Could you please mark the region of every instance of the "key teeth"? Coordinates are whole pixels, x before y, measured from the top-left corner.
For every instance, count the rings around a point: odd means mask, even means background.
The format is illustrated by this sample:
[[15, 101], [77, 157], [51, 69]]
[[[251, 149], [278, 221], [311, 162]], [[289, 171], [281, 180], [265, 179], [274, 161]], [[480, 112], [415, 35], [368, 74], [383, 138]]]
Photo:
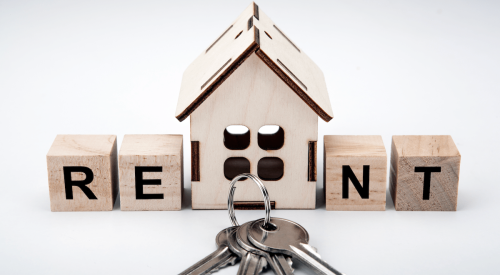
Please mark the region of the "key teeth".
[[258, 272], [258, 274], [262, 273], [266, 268], [267, 270], [268, 264], [268, 263], [266, 259], [262, 257], [259, 259], [260, 263], [259, 264], [260, 268]]
[[286, 260], [288, 264], [289, 265], [292, 272], [296, 271], [295, 270], [292, 266], [293, 264], [292, 258], [290, 257], [286, 257]]
[[218, 271], [222, 268], [226, 267], [230, 265], [232, 266], [236, 264], [238, 259], [238, 257], [230, 257], [230, 258], [223, 262], [215, 268], [213, 269], [208, 273], [206, 274], [212, 274]]
[[232, 258], [228, 260], [226, 265], [224, 265], [224, 267], [230, 265], [232, 266], [236, 264], [238, 260], [238, 257], [232, 257]]

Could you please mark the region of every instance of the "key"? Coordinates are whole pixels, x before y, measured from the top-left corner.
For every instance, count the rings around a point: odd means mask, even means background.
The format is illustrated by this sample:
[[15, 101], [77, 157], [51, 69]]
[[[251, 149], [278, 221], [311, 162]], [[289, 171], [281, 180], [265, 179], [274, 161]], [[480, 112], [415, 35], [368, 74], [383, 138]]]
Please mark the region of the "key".
[[[246, 250], [255, 254], [259, 255], [267, 260], [268, 264], [273, 270], [277, 275], [293, 275], [293, 270], [288, 260], [281, 254], [271, 254], [256, 247], [248, 241], [247, 233], [249, 227], [253, 221], [244, 224], [239, 227], [236, 232], [236, 240], [241, 247]], [[233, 240], [229, 239], [230, 247]]]
[[228, 239], [230, 234], [235, 233], [238, 227], [229, 227], [219, 232], [216, 239], [217, 250], [212, 253], [184, 271], [178, 275], [203, 275], [210, 274], [219, 270], [219, 269], [229, 265], [233, 265], [241, 258], [236, 254], [235, 254], [229, 249], [228, 244]]
[[236, 231], [233, 231], [228, 237], [228, 243], [230, 250], [241, 258], [240, 266], [237, 274], [240, 275], [252, 274], [255, 275], [259, 274], [267, 267], [267, 263], [266, 259], [256, 254], [250, 252], [244, 249], [237, 243], [236, 238]]
[[291, 256], [293, 259], [297, 259], [316, 272], [316, 274], [327, 275], [343, 275], [341, 273], [332, 267], [318, 256], [317, 252], [308, 244], [309, 238], [309, 234], [303, 227], [296, 223], [291, 221], [279, 218], [271, 218], [271, 223], [277, 227], [268, 230], [263, 228], [263, 219], [254, 221], [249, 227], [247, 233], [248, 239], [252, 244], [261, 249], [273, 253], [280, 253]]

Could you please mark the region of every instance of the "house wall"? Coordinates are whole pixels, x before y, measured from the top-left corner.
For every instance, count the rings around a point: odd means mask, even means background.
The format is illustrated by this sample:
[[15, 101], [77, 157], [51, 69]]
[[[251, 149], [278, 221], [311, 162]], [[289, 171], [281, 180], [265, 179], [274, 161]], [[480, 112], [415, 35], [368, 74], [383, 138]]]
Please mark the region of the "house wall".
[[[284, 175], [279, 181], [263, 181], [269, 192], [271, 201], [275, 201], [277, 209], [314, 209], [316, 200], [316, 182], [308, 182], [308, 141], [317, 141], [318, 129], [318, 117], [291, 89], [254, 54], [252, 54], [202, 105], [191, 114], [191, 141], [199, 141], [200, 181], [192, 183], [192, 209], [226, 209], [230, 181], [224, 177], [223, 164], [228, 157], [246, 157], [250, 162], [251, 174], [257, 174], [257, 163], [261, 158], [274, 156], [282, 159], [284, 163]], [[279, 150], [266, 151], [260, 148], [257, 143], [258, 130], [264, 125], [280, 125], [285, 131], [285, 145]], [[244, 125], [250, 129], [251, 136], [250, 145], [246, 150], [230, 150], [225, 147], [223, 141], [224, 129], [230, 125]], [[257, 186], [250, 179], [236, 183], [235, 201], [262, 201], [262, 196]]]

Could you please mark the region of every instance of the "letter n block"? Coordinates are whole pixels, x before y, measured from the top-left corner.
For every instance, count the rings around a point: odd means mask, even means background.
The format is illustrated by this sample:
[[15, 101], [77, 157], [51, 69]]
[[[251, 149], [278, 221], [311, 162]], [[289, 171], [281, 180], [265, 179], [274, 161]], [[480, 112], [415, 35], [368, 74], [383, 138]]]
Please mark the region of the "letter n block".
[[461, 156], [451, 136], [393, 136], [391, 158], [390, 189], [391, 194], [396, 210], [417, 211], [456, 211]]
[[112, 210], [114, 205], [118, 190], [117, 144], [115, 135], [58, 135], [55, 139], [47, 155], [48, 176], [51, 210], [54, 211], [97, 211]]
[[385, 211], [386, 201], [387, 154], [381, 136], [336, 136], [324, 136], [324, 186], [326, 205], [327, 210], [374, 210]]
[[120, 198], [121, 210], [181, 210], [183, 190], [183, 160], [182, 135], [125, 135], [120, 149], [119, 158], [120, 182]]

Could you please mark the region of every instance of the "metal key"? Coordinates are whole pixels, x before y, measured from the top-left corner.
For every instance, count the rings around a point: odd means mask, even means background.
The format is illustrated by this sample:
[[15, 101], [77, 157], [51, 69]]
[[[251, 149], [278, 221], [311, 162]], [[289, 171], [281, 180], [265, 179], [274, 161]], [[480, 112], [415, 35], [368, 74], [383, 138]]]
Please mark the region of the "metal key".
[[228, 236], [228, 245], [230, 249], [234, 254], [238, 255], [241, 259], [240, 266], [237, 275], [242, 275], [251, 274], [256, 275], [260, 273], [267, 267], [267, 263], [266, 259], [256, 254], [250, 252], [244, 249], [237, 243], [236, 238], [236, 230]]
[[271, 223], [277, 227], [275, 228], [267, 230], [263, 228], [263, 219], [252, 222], [248, 229], [248, 238], [251, 243], [261, 249], [273, 253], [280, 253], [292, 256], [293, 259], [298, 259], [318, 274], [325, 275], [343, 275], [341, 273], [332, 267], [319, 257], [312, 247], [308, 244], [309, 238], [309, 234], [303, 227], [296, 223], [291, 221], [279, 218], [271, 218]]
[[231, 233], [234, 235], [238, 227], [229, 227], [219, 232], [216, 239], [217, 250], [212, 253], [184, 271], [178, 274], [181, 275], [203, 275], [210, 274], [218, 270], [223, 267], [230, 265], [234, 265], [241, 257], [235, 254], [229, 249], [228, 244], [228, 239]]
[[[254, 221], [243, 224], [239, 227], [236, 232], [236, 240], [241, 247], [246, 250], [253, 253], [265, 258], [273, 270], [277, 275], [293, 275], [293, 270], [289, 261], [285, 258], [283, 254], [272, 254], [262, 250], [256, 247], [248, 241], [247, 233], [249, 227]], [[230, 238], [229, 242], [231, 247], [232, 241]]]

